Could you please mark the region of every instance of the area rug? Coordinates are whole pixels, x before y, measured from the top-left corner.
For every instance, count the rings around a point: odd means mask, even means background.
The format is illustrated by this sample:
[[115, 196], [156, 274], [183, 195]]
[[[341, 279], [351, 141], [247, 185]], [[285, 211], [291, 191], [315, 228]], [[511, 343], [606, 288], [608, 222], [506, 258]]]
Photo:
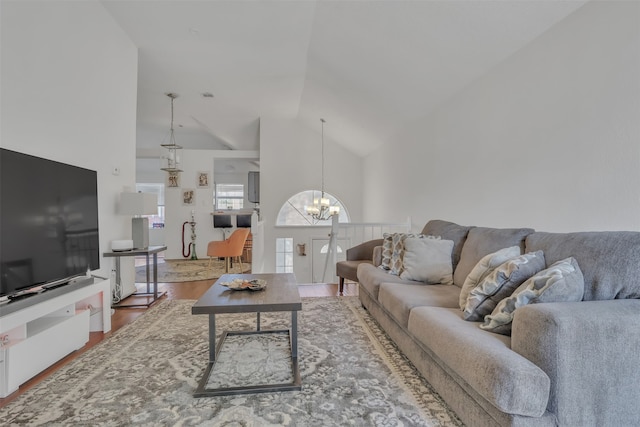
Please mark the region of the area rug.
[[[71, 362], [0, 410], [2, 425], [63, 425], [120, 426], [125, 425], [236, 426], [461, 426], [461, 422], [361, 307], [356, 297], [303, 298], [303, 309], [299, 314], [299, 347], [302, 390], [217, 397], [196, 398], [192, 395], [208, 361], [208, 321], [205, 315], [191, 315], [193, 300], [168, 300], [150, 309], [142, 316]], [[217, 316], [217, 330], [250, 330], [255, 328], [255, 315], [230, 314]], [[265, 329], [288, 328], [290, 313], [262, 313], [261, 326]]]
[[[166, 260], [163, 262], [158, 261], [158, 282], [175, 282], [173, 283], [216, 279], [225, 274], [225, 265], [224, 261], [215, 259], [212, 262], [211, 270], [207, 268], [209, 262], [208, 258], [201, 260]], [[136, 283], [146, 283], [146, 266], [138, 266], [136, 269]], [[232, 269], [231, 267], [229, 273], [240, 273], [240, 268], [238, 263], [234, 263]], [[243, 273], [251, 272], [251, 264], [243, 262]], [[153, 272], [151, 268], [150, 272], [152, 281]]]

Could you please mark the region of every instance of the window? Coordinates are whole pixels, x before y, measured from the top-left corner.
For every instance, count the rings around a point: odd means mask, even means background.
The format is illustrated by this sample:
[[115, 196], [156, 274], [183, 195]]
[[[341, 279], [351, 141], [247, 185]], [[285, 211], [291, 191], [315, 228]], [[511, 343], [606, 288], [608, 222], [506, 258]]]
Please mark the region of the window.
[[[327, 243], [328, 244], [323, 245], [320, 251], [321, 254], [327, 254], [329, 250], [329, 244]], [[339, 245], [337, 245], [336, 252], [339, 253], [343, 253], [343, 250], [341, 246]]]
[[[305, 206], [312, 206], [314, 197], [317, 198], [320, 196], [321, 192], [317, 190], [308, 190], [299, 193], [289, 198], [282, 206], [278, 214], [276, 221], [276, 225], [281, 226], [298, 226], [302, 225], [323, 226], [331, 226], [331, 219], [323, 221], [317, 221], [305, 212]], [[325, 197], [329, 199], [331, 206], [337, 206], [340, 208], [339, 217], [339, 222], [350, 222], [350, 217], [345, 207], [337, 198], [330, 194], [325, 192]]]
[[276, 238], [276, 273], [293, 273], [293, 238]]
[[216, 184], [215, 189], [216, 189], [215, 200], [215, 208], [218, 210], [239, 210], [244, 208], [244, 184]]
[[164, 200], [164, 191], [165, 187], [164, 184], [152, 183], [136, 183], [136, 192], [152, 193], [157, 195], [158, 203], [158, 212], [154, 215], [145, 215], [149, 220], [149, 228], [164, 228], [164, 215], [165, 211]]

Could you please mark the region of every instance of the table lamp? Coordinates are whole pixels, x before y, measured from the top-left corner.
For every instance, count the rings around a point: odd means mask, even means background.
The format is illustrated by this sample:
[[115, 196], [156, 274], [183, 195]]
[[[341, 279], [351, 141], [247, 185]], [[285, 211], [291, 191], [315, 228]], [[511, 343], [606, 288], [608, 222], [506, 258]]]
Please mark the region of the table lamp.
[[156, 214], [158, 209], [157, 200], [157, 195], [152, 193], [134, 193], [128, 192], [126, 193], [121, 193], [119, 213], [126, 215], [135, 215], [132, 219], [132, 237], [134, 249], [146, 249], [149, 245], [149, 235], [148, 218], [141, 217], [141, 215], [147, 215]]

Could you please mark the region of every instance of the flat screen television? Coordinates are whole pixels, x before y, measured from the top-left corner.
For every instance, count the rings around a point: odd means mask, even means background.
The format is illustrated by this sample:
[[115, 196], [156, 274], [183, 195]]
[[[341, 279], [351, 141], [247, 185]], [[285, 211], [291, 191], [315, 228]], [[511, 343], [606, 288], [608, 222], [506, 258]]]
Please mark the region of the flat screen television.
[[251, 221], [252, 215], [250, 214], [240, 214], [236, 216], [236, 226], [239, 228], [251, 228]]
[[11, 295], [39, 285], [46, 287], [65, 284], [72, 278], [100, 268], [99, 234], [98, 225], [97, 175], [95, 171], [0, 148], [0, 296]]

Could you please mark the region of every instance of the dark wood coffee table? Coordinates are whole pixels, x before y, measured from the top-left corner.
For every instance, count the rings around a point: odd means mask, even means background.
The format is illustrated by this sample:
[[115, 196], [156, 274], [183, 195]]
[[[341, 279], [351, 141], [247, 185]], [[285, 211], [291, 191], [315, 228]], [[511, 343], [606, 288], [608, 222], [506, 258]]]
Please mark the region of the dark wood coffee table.
[[[192, 307], [192, 314], [209, 314], [209, 362], [197, 389], [194, 393], [195, 397], [292, 390], [301, 390], [301, 381], [298, 362], [297, 323], [297, 312], [303, 309], [295, 277], [292, 273], [278, 273], [274, 274], [226, 274], [219, 278], [214, 284]], [[222, 348], [227, 335], [236, 334], [265, 334], [267, 333], [288, 333], [290, 338], [293, 378], [292, 383], [276, 384], [266, 384], [213, 389], [206, 388], [210, 373]], [[216, 337], [215, 318], [216, 314], [235, 313], [257, 313], [256, 331], [230, 331], [224, 332], [216, 348]], [[291, 311], [291, 330], [262, 330], [260, 326], [260, 312], [278, 312], [281, 311]], [[267, 281], [266, 289], [259, 291], [235, 291], [221, 285], [220, 282], [229, 282], [236, 278], [247, 279], [262, 279]]]

